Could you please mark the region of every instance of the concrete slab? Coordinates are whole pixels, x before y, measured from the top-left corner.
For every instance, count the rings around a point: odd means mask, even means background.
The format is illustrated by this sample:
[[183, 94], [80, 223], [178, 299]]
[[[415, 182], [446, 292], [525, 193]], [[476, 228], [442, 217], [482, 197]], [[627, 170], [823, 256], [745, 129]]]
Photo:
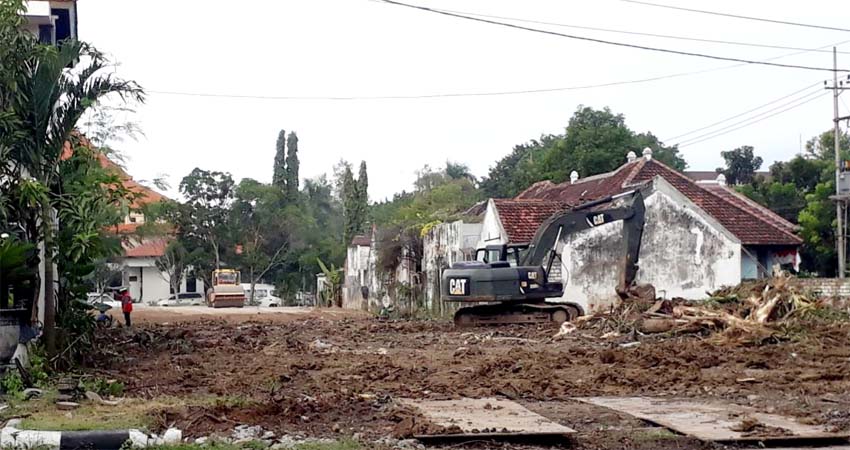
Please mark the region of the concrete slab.
[[559, 424], [529, 410], [513, 401], [493, 398], [474, 399], [465, 398], [457, 400], [430, 400], [398, 399], [400, 403], [417, 409], [429, 420], [436, 425], [447, 428], [458, 427], [462, 432], [439, 435], [414, 436], [418, 438], [463, 438], [467, 437], [488, 438], [527, 436], [567, 436], [577, 431]]
[[[759, 412], [752, 408], [739, 405], [683, 399], [653, 398], [644, 397], [590, 397], [574, 399], [579, 401], [616, 410], [702, 440], [714, 442], [778, 441], [819, 440], [832, 442], [846, 439], [849, 435], [832, 433], [822, 426], [803, 424], [789, 417]], [[740, 426], [744, 420], [759, 424], [747, 432]]]

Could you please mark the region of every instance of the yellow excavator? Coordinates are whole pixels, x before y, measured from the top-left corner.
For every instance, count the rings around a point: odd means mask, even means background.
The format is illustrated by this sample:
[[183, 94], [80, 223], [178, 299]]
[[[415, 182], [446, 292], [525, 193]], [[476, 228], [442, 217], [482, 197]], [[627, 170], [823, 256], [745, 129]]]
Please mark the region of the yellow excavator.
[[235, 307], [243, 307], [246, 300], [246, 296], [244, 290], [241, 285], [241, 276], [240, 272], [232, 269], [219, 269], [213, 271], [211, 279], [212, 285], [207, 291], [206, 302], [208, 307], [216, 308]]

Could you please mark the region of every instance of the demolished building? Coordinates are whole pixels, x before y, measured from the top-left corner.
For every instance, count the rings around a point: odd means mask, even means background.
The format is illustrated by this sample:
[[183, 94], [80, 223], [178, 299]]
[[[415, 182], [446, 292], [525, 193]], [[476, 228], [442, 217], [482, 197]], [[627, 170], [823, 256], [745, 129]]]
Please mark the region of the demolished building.
[[[670, 298], [703, 299], [707, 292], [738, 284], [743, 280], [763, 278], [782, 268], [798, 268], [800, 240], [793, 224], [727, 186], [722, 174], [711, 180], [696, 181], [652, 158], [652, 150], [646, 149], [640, 158], [631, 151], [622, 166], [613, 171], [581, 179], [574, 172], [570, 181], [558, 184], [548, 181], [537, 182], [512, 199], [489, 199], [478, 211], [478, 223], [453, 222], [436, 225], [423, 234], [421, 262], [402, 261], [395, 277], [410, 280], [411, 287], [421, 289], [418, 306], [439, 313], [449, 312], [453, 308], [440, 304], [439, 297], [442, 270], [459, 261], [476, 259], [476, 249], [503, 244], [524, 245], [531, 241], [543, 221], [560, 211], [639, 188], [643, 190], [646, 204], [646, 220], [639, 260], [638, 283], [653, 284], [658, 295]], [[561, 264], [554, 264], [550, 276], [565, 283], [563, 300], [579, 303], [587, 312], [605, 308], [617, 299], [615, 291], [622, 268], [622, 222], [615, 222], [562, 237], [557, 250]], [[348, 250], [344, 294], [346, 307], [357, 308], [392, 303], [396, 300], [378, 273], [375, 260], [379, 244], [373, 229], [372, 237], [356, 237]]]
[[[490, 199], [486, 212], [479, 245], [529, 243], [541, 222], [556, 211], [639, 188], [645, 188], [646, 220], [639, 262], [638, 282], [653, 284], [660, 296], [703, 299], [708, 291], [766, 276], [783, 265], [797, 266], [799, 262], [798, 249], [802, 242], [796, 234], [794, 225], [726, 186], [722, 175], [710, 182], [696, 182], [653, 158], [650, 150], [646, 149], [642, 158], [630, 153], [625, 164], [614, 171], [581, 179], [574, 173], [569, 182], [558, 184], [547, 181], [538, 182], [511, 200]], [[622, 242], [622, 223], [612, 223], [564, 237], [558, 250], [561, 260], [559, 277], [564, 284], [564, 299], [579, 303], [589, 311], [607, 307], [615, 298], [614, 288], [619, 277]]]

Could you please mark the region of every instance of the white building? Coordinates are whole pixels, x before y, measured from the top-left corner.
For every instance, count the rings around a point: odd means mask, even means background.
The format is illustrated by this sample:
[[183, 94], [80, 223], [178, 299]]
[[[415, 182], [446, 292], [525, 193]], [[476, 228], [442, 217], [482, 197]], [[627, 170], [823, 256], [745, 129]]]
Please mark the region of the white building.
[[24, 27], [39, 39], [40, 43], [55, 44], [66, 39], [77, 39], [78, 34], [77, 25], [77, 5], [75, 0], [36, 1], [32, 0], [26, 2], [26, 10], [24, 14], [26, 21]]
[[[171, 236], [162, 236], [141, 238], [136, 235], [137, 228], [145, 223], [145, 217], [142, 208], [148, 204], [166, 200], [164, 196], [153, 190], [136, 182], [124, 171], [104, 156], [99, 155], [100, 163], [107, 169], [117, 171], [127, 189], [141, 196], [130, 206], [130, 210], [123, 223], [118, 225], [114, 231], [123, 236], [124, 255], [116, 262], [121, 268], [120, 286], [127, 287], [134, 301], [146, 303], [168, 298], [172, 294], [169, 274], [159, 270], [155, 262], [164, 255]], [[202, 280], [190, 277], [188, 271], [181, 281], [179, 293], [188, 292], [204, 293], [205, 289]]]
[[423, 238], [423, 259], [422, 264], [425, 300], [425, 306], [436, 312], [447, 312], [450, 308], [440, 302], [441, 278], [442, 271], [457, 262], [473, 260], [482, 233], [483, 223], [465, 223], [461, 221], [447, 223], [442, 223], [431, 228]]
[[[557, 211], [641, 187], [645, 188], [646, 219], [639, 259], [637, 282], [653, 284], [659, 296], [704, 299], [706, 292], [770, 274], [781, 265], [797, 266], [799, 260], [798, 249], [802, 241], [795, 233], [795, 226], [777, 215], [726, 186], [722, 176], [711, 182], [696, 182], [652, 158], [651, 151], [645, 151], [643, 159], [631, 153], [626, 164], [614, 171], [582, 179], [574, 176], [570, 182], [555, 184], [549, 181], [538, 182], [512, 200], [490, 199], [486, 210], [479, 245], [528, 243], [543, 221]], [[623, 249], [622, 222], [614, 222], [563, 237], [559, 246], [561, 279], [565, 287], [564, 300], [580, 303], [588, 311], [609, 306], [616, 296], [615, 291], [622, 268]]]

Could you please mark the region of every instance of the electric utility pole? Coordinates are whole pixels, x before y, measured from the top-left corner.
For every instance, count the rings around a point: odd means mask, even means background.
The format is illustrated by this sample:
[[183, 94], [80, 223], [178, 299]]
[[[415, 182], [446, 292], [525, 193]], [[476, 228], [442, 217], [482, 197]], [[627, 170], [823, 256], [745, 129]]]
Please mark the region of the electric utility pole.
[[838, 77], [837, 50], [833, 47], [833, 85], [825, 88], [833, 91], [833, 116], [835, 174], [836, 194], [834, 198], [836, 202], [836, 217], [837, 221], [836, 240], [836, 246], [838, 262], [838, 277], [844, 279], [846, 274], [846, 238], [844, 228], [844, 216], [845, 202], [848, 192], [842, 192], [843, 168], [842, 159], [840, 153], [840, 121], [850, 118], [850, 116], [844, 117], [839, 117], [839, 96], [844, 89], [846, 89], [844, 80], [839, 82]]

